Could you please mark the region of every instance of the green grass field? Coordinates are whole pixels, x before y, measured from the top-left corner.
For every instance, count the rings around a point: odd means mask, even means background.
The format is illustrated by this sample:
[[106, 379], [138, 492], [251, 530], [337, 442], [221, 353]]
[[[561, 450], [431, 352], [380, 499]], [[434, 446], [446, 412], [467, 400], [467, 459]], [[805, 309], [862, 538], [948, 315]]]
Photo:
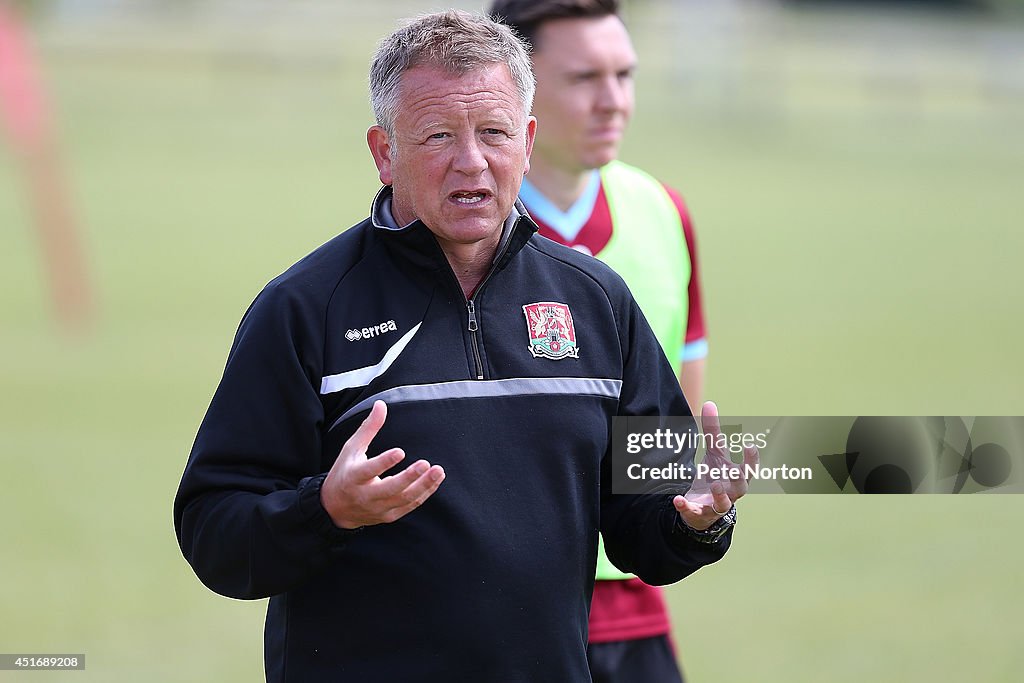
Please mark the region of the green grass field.
[[[366, 62], [391, 19], [356, 16], [339, 31], [345, 39], [300, 48], [269, 28], [250, 41], [251, 23], [222, 34], [164, 27], [104, 46], [88, 27], [46, 26], [40, 36], [101, 306], [93, 332], [84, 338], [63, 338], [50, 316], [39, 257], [12, 158], [0, 148], [0, 541], [0, 652], [85, 652], [87, 671], [32, 674], [32, 681], [251, 681], [262, 677], [262, 603], [243, 603], [215, 596], [200, 584], [178, 552], [171, 524], [171, 503], [191, 442], [217, 381], [238, 319], [261, 286], [296, 259], [364, 216], [378, 182], [362, 137], [370, 121], [364, 94]], [[1023, 252], [1024, 106], [1021, 97], [926, 73], [914, 94], [829, 76], [828, 49], [807, 39], [794, 47], [748, 46], [750, 64], [778, 58], [791, 66], [773, 74], [744, 73], [733, 98], [700, 99], [687, 79], [672, 71], [658, 5], [635, 17], [642, 60], [638, 114], [623, 156], [684, 191], [697, 220], [711, 348], [707, 394], [734, 415], [1024, 414], [1024, 279], [1018, 262]], [[1024, 505], [1021, 496], [764, 496], [744, 499], [734, 548], [723, 562], [669, 589], [680, 652], [691, 681], [1016, 681], [1023, 666], [1020, 528]], [[937, 45], [918, 58], [944, 60], [949, 46]], [[0, 680], [25, 680], [15, 672], [0, 672]]]

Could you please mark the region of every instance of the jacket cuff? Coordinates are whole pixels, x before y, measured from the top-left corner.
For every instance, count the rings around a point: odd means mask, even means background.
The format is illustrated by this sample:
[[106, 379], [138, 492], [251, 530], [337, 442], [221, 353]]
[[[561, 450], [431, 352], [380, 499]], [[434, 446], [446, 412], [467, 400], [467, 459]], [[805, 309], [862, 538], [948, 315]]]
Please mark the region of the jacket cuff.
[[735, 507], [730, 508], [730, 512], [706, 530], [702, 531], [695, 530], [686, 525], [678, 511], [670, 503], [671, 515], [669, 531], [670, 544], [678, 551], [703, 556], [715, 556], [708, 562], [713, 562], [723, 556], [730, 545], [733, 531], [736, 521]]
[[317, 533], [333, 546], [338, 547], [342, 546], [352, 537], [360, 532], [365, 527], [360, 527], [353, 529], [344, 529], [336, 526], [320, 500], [320, 491], [327, 474], [325, 473], [312, 477], [308, 477], [301, 480], [298, 487], [298, 507], [301, 515], [307, 520]]
[[712, 544], [718, 541], [736, 524], [737, 514], [735, 504], [725, 514], [704, 530], [698, 530], [691, 527], [682, 519], [681, 515], [676, 514], [674, 532], [688, 536], [696, 541], [707, 544]]

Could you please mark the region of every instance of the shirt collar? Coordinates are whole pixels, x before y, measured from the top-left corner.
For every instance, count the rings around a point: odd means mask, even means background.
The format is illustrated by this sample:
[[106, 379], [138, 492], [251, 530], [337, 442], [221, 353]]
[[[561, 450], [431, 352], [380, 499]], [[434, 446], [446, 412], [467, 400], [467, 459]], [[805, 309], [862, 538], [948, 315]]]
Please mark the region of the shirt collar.
[[562, 211], [525, 177], [519, 194], [521, 200], [530, 208], [530, 212], [562, 237], [567, 242], [573, 242], [589, 219], [593, 212], [600, 189], [600, 172], [595, 169], [589, 173], [586, 186], [580, 196], [567, 211]]

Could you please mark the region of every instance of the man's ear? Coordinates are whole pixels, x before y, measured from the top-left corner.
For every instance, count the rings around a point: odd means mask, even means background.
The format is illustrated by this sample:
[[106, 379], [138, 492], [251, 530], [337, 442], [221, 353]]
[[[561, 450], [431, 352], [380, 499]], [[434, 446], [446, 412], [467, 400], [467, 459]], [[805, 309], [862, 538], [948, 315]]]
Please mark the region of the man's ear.
[[528, 173], [530, 169], [530, 158], [534, 145], [537, 126], [537, 119], [533, 116], [529, 116], [526, 132], [526, 154], [527, 158], [524, 173]]
[[379, 173], [379, 178], [382, 184], [391, 185], [393, 180], [392, 169], [392, 143], [386, 131], [377, 124], [367, 130], [367, 143]]

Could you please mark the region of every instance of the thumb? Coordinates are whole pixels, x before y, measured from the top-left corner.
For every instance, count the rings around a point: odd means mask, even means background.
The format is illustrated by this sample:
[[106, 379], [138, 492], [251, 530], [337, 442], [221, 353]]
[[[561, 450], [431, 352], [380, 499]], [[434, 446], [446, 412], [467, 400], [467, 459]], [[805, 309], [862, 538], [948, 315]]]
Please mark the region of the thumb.
[[673, 504], [678, 513], [682, 514], [688, 512], [695, 515], [699, 515], [702, 510], [702, 506], [698, 503], [689, 500], [682, 495], [678, 495], [673, 498]]
[[342, 447], [339, 457], [365, 455], [370, 444], [383, 426], [387, 415], [387, 407], [385, 401], [377, 400], [373, 405], [370, 412], [363, 422], [349, 438]]

